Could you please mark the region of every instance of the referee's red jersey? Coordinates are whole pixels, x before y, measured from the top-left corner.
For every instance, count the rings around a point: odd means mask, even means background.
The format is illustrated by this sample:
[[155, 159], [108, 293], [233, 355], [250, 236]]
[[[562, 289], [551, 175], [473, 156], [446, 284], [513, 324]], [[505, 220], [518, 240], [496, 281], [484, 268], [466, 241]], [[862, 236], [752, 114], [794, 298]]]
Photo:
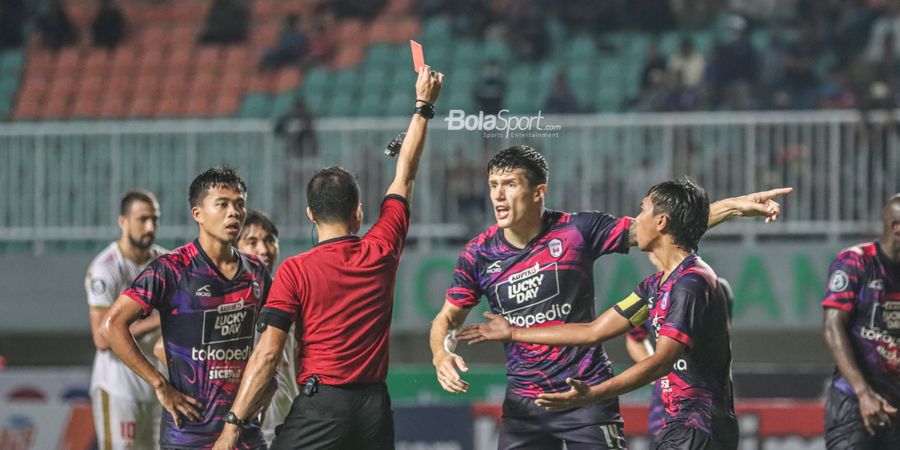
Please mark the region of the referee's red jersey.
[[409, 205], [402, 196], [388, 195], [381, 205], [381, 216], [364, 237], [349, 236], [323, 241], [307, 252], [286, 259], [279, 268], [268, 298], [265, 311], [269, 324], [284, 329], [295, 321], [300, 365], [297, 381], [302, 384], [311, 375], [318, 375], [323, 384], [338, 385], [357, 383], [379, 383], [385, 381], [388, 369], [389, 335], [397, 268], [409, 225]]

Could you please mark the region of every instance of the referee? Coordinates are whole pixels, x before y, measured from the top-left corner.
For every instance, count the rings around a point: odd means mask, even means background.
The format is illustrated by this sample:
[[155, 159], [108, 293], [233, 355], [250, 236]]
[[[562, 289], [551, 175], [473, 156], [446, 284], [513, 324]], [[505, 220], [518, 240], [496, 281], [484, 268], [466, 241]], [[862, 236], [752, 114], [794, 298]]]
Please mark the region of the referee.
[[278, 272], [259, 324], [262, 334], [249, 362], [236, 398], [214, 450], [233, 450], [244, 424], [252, 415], [251, 405], [258, 403], [279, 362], [291, 325], [295, 323], [299, 364], [297, 381], [301, 390], [283, 424], [277, 428], [271, 449], [394, 449], [394, 435], [391, 405], [385, 381], [387, 375], [389, 336], [396, 273], [409, 224], [410, 202], [414, 181], [424, 145], [428, 119], [434, 117], [433, 106], [442, 85], [443, 75], [426, 67], [420, 70], [416, 84], [416, 108], [399, 153], [395, 177], [381, 205], [381, 215], [366, 235], [357, 237], [363, 218], [356, 176], [339, 167], [320, 169], [307, 183], [307, 214], [318, 230], [319, 242], [313, 249], [285, 260]]

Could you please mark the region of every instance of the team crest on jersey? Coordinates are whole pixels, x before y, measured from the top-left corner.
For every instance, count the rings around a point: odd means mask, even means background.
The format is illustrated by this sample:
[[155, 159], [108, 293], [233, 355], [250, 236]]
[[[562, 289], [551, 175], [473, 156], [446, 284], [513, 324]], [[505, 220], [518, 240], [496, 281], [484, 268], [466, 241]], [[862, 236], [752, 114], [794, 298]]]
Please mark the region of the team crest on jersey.
[[849, 285], [849, 280], [848, 276], [844, 271], [840, 270], [836, 270], [831, 277], [829, 281], [829, 287], [830, 291], [836, 293], [845, 291]]
[[667, 291], [663, 296], [660, 302], [660, 309], [664, 311], [668, 308], [669, 304], [669, 294]]
[[550, 241], [548, 245], [550, 255], [555, 258], [559, 258], [562, 254], [563, 250], [562, 240], [554, 238]]
[[258, 282], [254, 280], [252, 283], [252, 292], [254, 299], [255, 299], [259, 300], [261, 295], [261, 290], [260, 286]]
[[102, 295], [106, 292], [107, 286], [105, 281], [101, 279], [93, 279], [90, 284], [91, 291], [96, 295]]

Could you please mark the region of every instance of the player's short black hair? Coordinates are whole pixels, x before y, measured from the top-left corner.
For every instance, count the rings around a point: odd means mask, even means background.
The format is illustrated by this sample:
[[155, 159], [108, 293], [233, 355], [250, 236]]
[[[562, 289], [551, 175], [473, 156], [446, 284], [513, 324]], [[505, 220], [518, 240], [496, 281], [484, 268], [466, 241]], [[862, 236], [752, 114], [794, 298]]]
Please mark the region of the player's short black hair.
[[189, 203], [191, 207], [198, 206], [207, 193], [208, 189], [221, 188], [229, 188], [245, 195], [248, 191], [245, 183], [235, 170], [227, 165], [211, 167], [197, 176], [192, 182], [189, 188]]
[[652, 187], [648, 192], [653, 208], [654, 215], [664, 213], [669, 217], [667, 231], [672, 237], [675, 244], [687, 250], [696, 251], [700, 240], [708, 228], [709, 212], [709, 201], [705, 190], [688, 177], [684, 177], [677, 180], [662, 182]]
[[259, 226], [268, 234], [278, 239], [278, 230], [277, 228], [268, 215], [261, 211], [257, 210], [251, 210], [247, 212], [243, 227], [238, 237], [238, 240], [243, 239], [246, 232], [252, 226]]
[[142, 202], [147, 203], [156, 208], [158, 208], [158, 203], [153, 193], [144, 189], [132, 189], [125, 192], [121, 198], [120, 207], [120, 215], [125, 216], [130, 212], [131, 205], [136, 202]]
[[549, 167], [547, 162], [543, 156], [536, 150], [532, 147], [525, 145], [518, 145], [502, 150], [489, 161], [487, 168], [488, 174], [497, 171], [502, 171], [520, 168], [524, 170], [526, 178], [529, 182], [531, 186], [535, 186], [547, 183], [549, 175]]
[[333, 166], [318, 170], [311, 178], [308, 183], [306, 192], [308, 205], [315, 219], [320, 222], [327, 223], [347, 223], [351, 221], [359, 204], [360, 192], [355, 175], [341, 167]]

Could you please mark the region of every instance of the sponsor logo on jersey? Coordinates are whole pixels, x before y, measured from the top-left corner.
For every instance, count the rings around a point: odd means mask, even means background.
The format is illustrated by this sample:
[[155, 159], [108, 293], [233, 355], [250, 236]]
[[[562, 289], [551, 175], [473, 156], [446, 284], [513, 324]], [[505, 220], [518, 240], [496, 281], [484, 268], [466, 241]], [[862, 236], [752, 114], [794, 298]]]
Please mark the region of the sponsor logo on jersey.
[[252, 349], [249, 344], [242, 348], [214, 348], [210, 345], [203, 348], [192, 347], [191, 358], [196, 361], [219, 361], [223, 362], [238, 361], [245, 361], [249, 358]]
[[200, 297], [211, 297], [212, 295], [211, 290], [211, 286], [209, 285], [204, 285], [204, 286], [200, 288], [195, 291], [195, 296]]
[[234, 368], [217, 368], [209, 369], [208, 374], [208, 380], [226, 380], [238, 382], [241, 380], [243, 373], [244, 369], [240, 367]]
[[[251, 308], [237, 310], [231, 305], [243, 304], [243, 300], [232, 304], [220, 305], [216, 309], [204, 311], [203, 326], [203, 345], [229, 342], [244, 339], [252, 339], [253, 335], [253, 326], [255, 322], [255, 311]], [[224, 310], [220, 312], [220, 308]]]
[[494, 286], [494, 296], [498, 301], [501, 314], [508, 314], [522, 309], [536, 306], [558, 296], [560, 291], [557, 267], [557, 262], [542, 267], [538, 262], [533, 266], [512, 275], [505, 281]]
[[221, 314], [224, 313], [239, 311], [244, 308], [244, 301], [242, 298], [240, 301], [232, 303], [228, 303], [217, 306], [217, 312]]
[[875, 290], [883, 290], [884, 288], [884, 283], [882, 279], [873, 279], [868, 285], [869, 288]]
[[896, 334], [900, 333], [900, 301], [891, 301], [880, 304], [881, 310], [881, 318], [885, 329], [889, 332], [896, 335]]
[[842, 292], [848, 288], [849, 284], [849, 280], [848, 276], [844, 271], [840, 270], [836, 270], [832, 275], [829, 281], [829, 289], [835, 293]]
[[486, 273], [491, 274], [498, 273], [502, 270], [501, 265], [501, 261], [495, 261], [495, 262], [489, 265], [486, 269]]
[[563, 252], [563, 245], [561, 239], [554, 238], [549, 242], [548, 246], [550, 255], [555, 258], [559, 258]]
[[571, 312], [572, 308], [571, 304], [566, 303], [561, 305], [555, 304], [550, 307], [547, 311], [537, 313], [517, 315], [513, 314], [507, 314], [503, 316], [514, 326], [519, 327], [530, 327], [552, 321], [563, 321]]

